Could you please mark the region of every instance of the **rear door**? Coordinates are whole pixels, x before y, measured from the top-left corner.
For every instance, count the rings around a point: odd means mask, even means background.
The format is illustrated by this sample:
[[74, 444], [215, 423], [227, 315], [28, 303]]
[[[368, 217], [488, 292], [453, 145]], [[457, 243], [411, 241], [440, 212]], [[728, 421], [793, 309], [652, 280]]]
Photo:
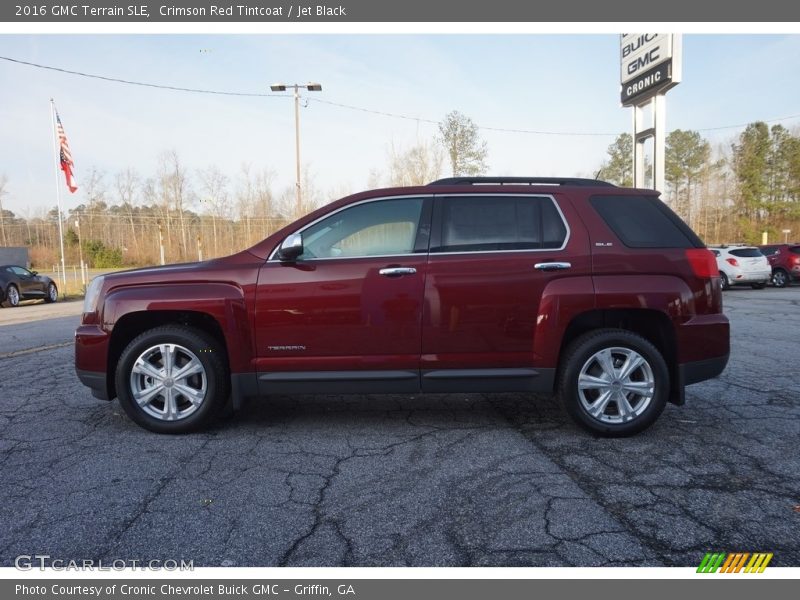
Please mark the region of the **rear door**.
[[425, 391], [479, 391], [533, 389], [540, 374], [532, 368], [535, 361], [534, 339], [540, 302], [544, 289], [555, 280], [589, 273], [589, 254], [584, 232], [573, 235], [554, 196], [543, 194], [467, 194], [436, 196], [426, 283], [422, 336], [422, 384]]

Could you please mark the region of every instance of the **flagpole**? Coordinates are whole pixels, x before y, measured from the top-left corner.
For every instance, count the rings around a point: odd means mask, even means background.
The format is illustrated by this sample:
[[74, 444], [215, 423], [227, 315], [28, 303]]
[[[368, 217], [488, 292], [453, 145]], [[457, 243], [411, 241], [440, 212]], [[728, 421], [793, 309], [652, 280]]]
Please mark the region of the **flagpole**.
[[53, 97], [50, 101], [54, 153], [56, 193], [58, 216], [58, 223], [62, 274], [61, 283], [63, 287], [60, 291], [63, 298], [67, 298], [66, 287], [66, 273], [65, 264], [63, 226], [63, 217], [60, 196], [60, 183], [59, 170], [60, 158], [56, 120], [56, 112]]

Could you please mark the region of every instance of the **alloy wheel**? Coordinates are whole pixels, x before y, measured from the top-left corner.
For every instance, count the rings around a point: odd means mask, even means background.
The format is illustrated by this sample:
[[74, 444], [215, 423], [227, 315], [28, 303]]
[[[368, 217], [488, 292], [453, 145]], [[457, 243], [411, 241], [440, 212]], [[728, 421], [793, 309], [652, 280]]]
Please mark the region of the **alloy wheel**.
[[610, 424], [618, 424], [630, 422], [642, 415], [650, 404], [655, 394], [655, 378], [651, 366], [643, 356], [630, 348], [620, 347], [603, 348], [591, 356], [584, 364], [580, 371], [578, 379], [578, 394], [581, 405], [588, 415], [600, 422]]
[[145, 413], [157, 419], [165, 421], [176, 421], [187, 417], [197, 411], [206, 399], [208, 384], [208, 379], [204, 366], [193, 352], [181, 345], [170, 343], [162, 343], [150, 347], [140, 354], [132, 366], [130, 377], [130, 389], [134, 400]]

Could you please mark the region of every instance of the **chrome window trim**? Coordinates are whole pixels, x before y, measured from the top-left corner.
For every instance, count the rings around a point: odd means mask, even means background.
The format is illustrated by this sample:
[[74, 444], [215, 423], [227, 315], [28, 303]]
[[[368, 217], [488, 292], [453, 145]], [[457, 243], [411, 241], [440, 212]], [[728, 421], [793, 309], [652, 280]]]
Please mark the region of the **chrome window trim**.
[[[299, 229], [287, 235], [284, 239], [290, 235], [299, 234], [316, 224], [342, 211], [359, 205], [368, 203], [388, 200], [419, 199], [433, 198], [435, 194], [411, 194], [407, 195], [396, 195], [375, 197], [348, 204], [322, 216]], [[424, 253], [411, 253], [409, 254], [371, 255], [339, 257], [317, 257], [310, 259], [305, 259], [301, 262], [307, 262], [315, 260], [342, 260], [356, 258], [374, 258], [402, 256], [420, 256]], [[267, 260], [272, 261], [277, 253], [283, 240], [282, 239], [270, 254]]]
[[[439, 197], [443, 198], [452, 197], [510, 197], [547, 198], [552, 202], [565, 227], [566, 232], [564, 240], [561, 246], [557, 248], [520, 249], [502, 250], [481, 250], [442, 252], [412, 253], [381, 255], [370, 255], [339, 257], [317, 257], [303, 260], [302, 262], [360, 259], [401, 257], [413, 257], [426, 256], [430, 257], [454, 255], [525, 253], [536, 252], [562, 252], [566, 247], [571, 237], [571, 228], [554, 196], [550, 194], [538, 193], [449, 193], [447, 194], [416, 194], [370, 198], [346, 205], [317, 219], [286, 236], [301, 233], [312, 226], [346, 209], [366, 203], [389, 200], [413, 199], [418, 198], [422, 199]], [[282, 239], [269, 255], [268, 261], [276, 261], [275, 257], [283, 240]]]
[[468, 254], [491, 254], [514, 253], [543, 252], [560, 252], [564, 250], [568, 244], [571, 236], [571, 228], [560, 207], [554, 196], [550, 194], [540, 193], [479, 193], [475, 194], [455, 193], [450, 193], [446, 194], [437, 194], [436, 197], [462, 197], [466, 196], [495, 197], [516, 197], [539, 198], [547, 198], [552, 202], [565, 227], [566, 233], [561, 247], [555, 248], [521, 249], [501, 250], [482, 250], [460, 251], [438, 252], [428, 252], [428, 257]]

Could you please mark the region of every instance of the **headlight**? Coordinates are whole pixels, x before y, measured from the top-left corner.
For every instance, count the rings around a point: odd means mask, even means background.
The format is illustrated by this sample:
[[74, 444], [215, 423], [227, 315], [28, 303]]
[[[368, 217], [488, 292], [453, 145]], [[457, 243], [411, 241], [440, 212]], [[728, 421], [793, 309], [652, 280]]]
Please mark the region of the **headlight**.
[[83, 313], [91, 313], [95, 311], [97, 307], [97, 304], [104, 279], [104, 276], [100, 275], [92, 279], [89, 285], [85, 295], [83, 309]]

